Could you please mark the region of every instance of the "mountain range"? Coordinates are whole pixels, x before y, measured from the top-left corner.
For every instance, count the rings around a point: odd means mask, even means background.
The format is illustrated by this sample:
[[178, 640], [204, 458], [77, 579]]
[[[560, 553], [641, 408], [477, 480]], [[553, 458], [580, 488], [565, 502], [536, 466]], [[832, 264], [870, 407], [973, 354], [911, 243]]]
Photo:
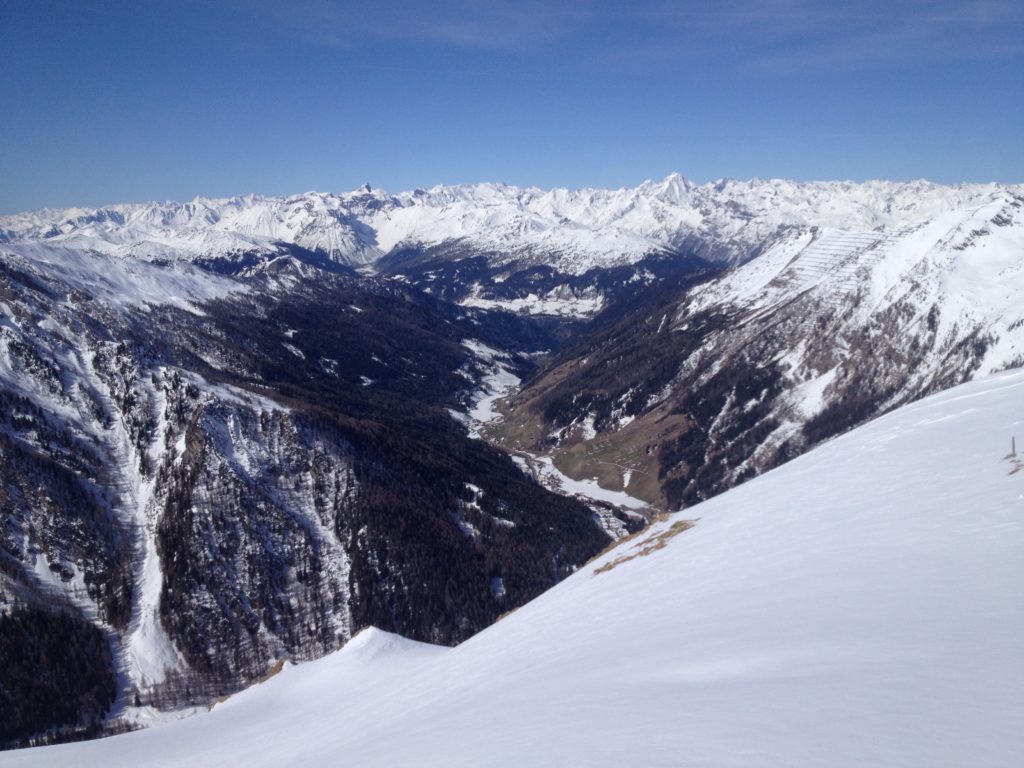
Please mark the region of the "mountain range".
[[[549, 190], [483, 184], [389, 194], [366, 187], [341, 195], [318, 193], [40, 211], [0, 217], [0, 628], [9, 656], [0, 699], [0, 743], [22, 744], [90, 735], [158, 720], [240, 690], [286, 659], [309, 660], [330, 653], [369, 626], [421, 642], [456, 646], [577, 571], [612, 542], [759, 476], [859, 424], [948, 387], [1024, 365], [1024, 186], [726, 180], [700, 186], [674, 175], [630, 190]], [[77, 705], [56, 715], [48, 701], [69, 689]], [[63, 639], [43, 649], [32, 640], [42, 634]]]
[[[794, 229], [824, 228], [891, 233], [956, 211], [967, 212], [986, 204], [1020, 198], [1022, 186], [967, 184], [950, 187], [923, 182], [801, 183], [777, 180], [719, 181], [699, 186], [674, 173], [663, 180], [623, 189], [544, 190], [495, 184], [440, 186], [392, 195], [366, 186], [340, 196], [314, 192], [277, 199], [252, 195], [225, 199], [197, 198], [191, 202], [117, 205], [95, 209], [52, 209], [0, 217], [0, 242], [40, 241], [147, 260], [187, 260], [240, 271], [299, 248], [337, 264], [399, 274], [411, 263], [433, 262], [442, 269], [448, 261], [471, 255], [487, 255], [488, 272], [477, 284], [463, 285], [461, 300], [509, 302], [500, 284], [526, 267], [546, 267], [561, 277], [557, 286], [541, 286], [552, 300], [558, 301], [557, 291], [593, 270], [629, 266], [652, 258], [684, 255], [728, 265], [745, 262]], [[590, 297], [574, 295], [567, 312], [589, 316], [607, 297], [595, 290]]]

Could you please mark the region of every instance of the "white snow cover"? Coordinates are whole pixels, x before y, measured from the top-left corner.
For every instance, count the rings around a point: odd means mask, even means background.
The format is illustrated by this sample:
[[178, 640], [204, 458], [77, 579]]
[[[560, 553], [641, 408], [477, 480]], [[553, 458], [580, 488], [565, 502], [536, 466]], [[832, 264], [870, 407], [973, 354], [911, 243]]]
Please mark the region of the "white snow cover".
[[[824, 304], [843, 309], [843, 328], [855, 329], [897, 306], [910, 313], [920, 328], [934, 324], [937, 353], [952, 348], [974, 332], [990, 338], [977, 374], [985, 375], [1019, 365], [1024, 358], [1024, 198], [1007, 194], [973, 207], [939, 213], [934, 218], [887, 232], [823, 228], [816, 231], [794, 231], [776, 240], [758, 257], [694, 289], [677, 314], [675, 328], [683, 329], [692, 313], [704, 309], [739, 309], [743, 321], [768, 313], [807, 293]], [[824, 375], [795, 393], [794, 404], [809, 417], [825, 402], [822, 395], [831, 378]], [[805, 372], [802, 346], [792, 349], [786, 361], [793, 372]], [[922, 379], [934, 373], [935, 354], [922, 365], [918, 375]]]
[[156, 265], [99, 252], [66, 246], [59, 243], [26, 241], [17, 243], [0, 243], [0, 258], [16, 266], [42, 274], [70, 288], [82, 291], [93, 300], [118, 308], [171, 304], [192, 312], [199, 312], [195, 303], [222, 297], [229, 293], [247, 290], [243, 285], [235, 281], [197, 269], [187, 264]]
[[208, 255], [257, 251], [276, 253], [284, 242], [323, 252], [338, 261], [359, 266], [371, 264], [397, 246], [462, 242], [482, 252], [497, 252], [513, 258], [533, 257], [556, 265], [564, 272], [581, 273], [593, 267], [634, 262], [648, 254], [679, 248], [692, 237], [712, 239], [724, 248], [717, 257], [737, 261], [786, 228], [819, 226], [864, 231], [893, 229], [1024, 193], [1024, 187], [989, 184], [938, 185], [927, 182], [795, 182], [782, 180], [720, 181], [698, 186], [676, 173], [660, 181], [646, 181], [634, 188], [580, 190], [521, 188], [500, 184], [441, 186], [393, 195], [366, 187], [341, 195], [313, 192], [276, 199], [252, 195], [225, 199], [197, 198], [188, 204], [171, 202], [117, 205], [96, 209], [50, 209], [0, 217], [0, 241], [43, 240], [145, 259], [191, 259]]
[[[468, 416], [468, 430], [471, 437], [481, 438], [480, 430], [484, 425], [501, 420], [502, 415], [496, 408], [497, 401], [511, 392], [520, 385], [520, 379], [508, 369], [508, 355], [477, 340], [467, 339], [462, 342], [464, 347], [473, 355], [477, 362], [486, 372], [477, 391], [472, 394]], [[453, 416], [459, 421], [464, 417], [460, 414]]]
[[[339, 766], [780, 766], [987, 766], [1019, 766], [1024, 744], [1024, 470], [1007, 456], [1010, 435], [1024, 435], [1024, 371], [1015, 371], [970, 383], [900, 409], [751, 482], [657, 524], [456, 649], [434, 648], [368, 629], [331, 657], [286, 670], [202, 716], [104, 740], [6, 753], [4, 766]], [[671, 526], [685, 518], [697, 524], [670, 537]]]
[[580, 497], [584, 500], [592, 500], [609, 503], [625, 509], [640, 510], [650, 510], [649, 504], [624, 492], [607, 489], [600, 486], [596, 478], [575, 480], [559, 470], [550, 457], [521, 452], [526, 460], [528, 468], [544, 486], [566, 495]]
[[490, 310], [501, 310], [519, 313], [553, 315], [567, 317], [590, 317], [602, 308], [604, 302], [601, 296], [579, 298], [573, 297], [563, 298], [548, 296], [541, 296], [531, 293], [525, 297], [513, 299], [486, 299], [473, 296], [459, 301], [460, 305]]

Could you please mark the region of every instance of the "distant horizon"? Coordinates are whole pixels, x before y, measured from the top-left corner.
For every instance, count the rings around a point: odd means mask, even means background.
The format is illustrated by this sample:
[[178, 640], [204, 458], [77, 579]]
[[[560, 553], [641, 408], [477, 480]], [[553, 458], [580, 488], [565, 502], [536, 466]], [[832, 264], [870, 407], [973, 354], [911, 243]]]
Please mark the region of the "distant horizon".
[[981, 183], [1019, 184], [1024, 175], [1024, 6], [1011, 0], [914, 0], [900, 4], [861, 0], [841, 5], [823, 0], [636, 1], [582, 0], [566, 8], [539, 0], [441, 0], [429, 6], [407, 0], [382, 0], [372, 5], [330, 0], [211, 0], [9, 0], [0, 4], [0, 97], [0, 212], [8, 214], [48, 208], [112, 205], [109, 201], [226, 198], [243, 191], [275, 198], [296, 189], [352, 189], [364, 182], [389, 191], [481, 180], [548, 189], [623, 188], [682, 169], [698, 184], [721, 179], [851, 180], [930, 180], [936, 184]]
[[602, 191], [613, 191], [637, 189], [645, 184], [663, 183], [673, 176], [678, 176], [698, 187], [706, 187], [729, 181], [745, 184], [756, 182], [788, 182], [801, 185], [830, 184], [842, 184], [865, 185], [875, 183], [904, 185], [922, 183], [940, 187], [991, 186], [1010, 188], [1024, 187], [1024, 182], [978, 181], [939, 182], [925, 178], [898, 179], [872, 178], [862, 180], [848, 179], [812, 179], [804, 180], [781, 177], [768, 177], [756, 176], [745, 178], [725, 176], [703, 181], [696, 180], [675, 170], [662, 177], [644, 179], [638, 183], [609, 186], [588, 185], [582, 186], [557, 185], [543, 186], [536, 184], [515, 184], [497, 180], [490, 180], [422, 185], [393, 189], [367, 182], [345, 189], [314, 188], [277, 194], [250, 191], [233, 194], [217, 195], [197, 194], [185, 197], [109, 201], [102, 203], [82, 202], [65, 205], [51, 205], [12, 211], [0, 211], [0, 217], [8, 217], [48, 210], [69, 210], [77, 208], [86, 208], [99, 210], [120, 206], [176, 204], [185, 204], [198, 200], [221, 201], [250, 198], [271, 200], [315, 194], [339, 197], [356, 192], [368, 185], [372, 191], [380, 191], [392, 195], [410, 194], [418, 190], [431, 191], [436, 189], [483, 186], [499, 186], [523, 190], [538, 190], [542, 192], [562, 191], [577, 192], [589, 190]]

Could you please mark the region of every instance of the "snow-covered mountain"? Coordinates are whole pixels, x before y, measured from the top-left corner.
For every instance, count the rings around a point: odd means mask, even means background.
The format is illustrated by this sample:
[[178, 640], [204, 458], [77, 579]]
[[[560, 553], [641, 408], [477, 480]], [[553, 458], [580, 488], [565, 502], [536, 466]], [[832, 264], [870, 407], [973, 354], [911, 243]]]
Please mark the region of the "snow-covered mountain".
[[[610, 541], [591, 508], [531, 483], [506, 455], [468, 434], [464, 419], [478, 381], [495, 366], [476, 351], [501, 346], [503, 364], [515, 369], [519, 321], [441, 303], [406, 285], [319, 270], [290, 255], [251, 278], [220, 276], [182, 262], [153, 263], [55, 243], [0, 244], [0, 644], [0, 744], [53, 730], [96, 732], [105, 718], [208, 701], [264, 675], [278, 655], [310, 659], [332, 651], [363, 626], [378, 625], [430, 642], [458, 643], [571, 572]], [[52, 708], [41, 680], [69, 692], [76, 681], [101, 691]], [[45, 654], [32, 639], [41, 632], [63, 638]]]
[[296, 666], [196, 717], [137, 733], [84, 743], [21, 751], [4, 755], [10, 768], [64, 764], [80, 766], [176, 765], [331, 766], [346, 762], [362, 766], [780, 766], [1017, 766], [1024, 751], [1024, 601], [1024, 569], [1024, 462], [1007, 454], [1010, 436], [1023, 430], [1024, 375], [1017, 370], [958, 387], [884, 416], [750, 483], [654, 525], [643, 536], [624, 542], [533, 602], [455, 649], [427, 646], [368, 629], [339, 652], [317, 662]]
[[191, 202], [117, 205], [98, 209], [43, 210], [0, 218], [0, 244], [38, 241], [147, 260], [196, 262], [207, 268], [235, 273], [252, 271], [284, 254], [303, 254], [319, 262], [396, 274], [433, 293], [471, 305], [532, 313], [589, 317], [615, 297], [624, 283], [649, 283], [674, 260], [683, 257], [728, 265], [743, 263], [796, 230], [806, 232], [814, 227], [874, 233], [882, 238], [957, 212], [964, 221], [978, 208], [1024, 195], [1024, 188], [992, 184], [935, 185], [927, 182], [801, 183], [780, 180], [720, 181], [699, 186], [674, 173], [663, 180], [623, 189], [544, 190], [495, 184], [443, 186], [392, 195], [366, 186], [345, 194], [310, 193], [282, 198], [248, 196], [225, 199], [197, 198]]
[[355, 267], [396, 275], [427, 291], [468, 305], [533, 313], [589, 317], [623, 293], [624, 287], [653, 283], [663, 275], [700, 267], [694, 259], [725, 265], [743, 263], [794, 232], [815, 227], [877, 233], [881, 238], [955, 213], [964, 222], [980, 207], [1021, 197], [1024, 187], [993, 184], [940, 185], [927, 182], [797, 182], [780, 180], [722, 181], [698, 185], [674, 173], [663, 180], [620, 189], [544, 189], [493, 184], [438, 186], [393, 195], [365, 186], [342, 195], [314, 193], [283, 198], [243, 197], [218, 200], [199, 198], [189, 203], [155, 203], [37, 211], [0, 218], [0, 244], [40, 242], [147, 260], [196, 262], [206, 268], [233, 273], [257, 271], [284, 254], [299, 255], [322, 266]]
[[[39, 733], [55, 722], [94, 734], [111, 717], [209, 701], [259, 678], [281, 656], [305, 660], [329, 652], [363, 626], [381, 626], [413, 639], [457, 644], [569, 574], [610, 540], [642, 527], [645, 502], [675, 510], [723, 491], [877, 415], [948, 386], [1024, 363], [1024, 189], [997, 185], [726, 183], [698, 186], [676, 176], [625, 190], [542, 191], [487, 184], [389, 195], [366, 188], [347, 194], [217, 200], [30, 213], [0, 219], [0, 610], [0, 638], [16, 648], [18, 681], [30, 691], [39, 672], [105, 684], [86, 709], [43, 722], [29, 696], [19, 711], [0, 711], [0, 742]], [[42, 663], [30, 639], [41, 632], [72, 637]], [[502, 440], [503, 453], [480, 436]], [[505, 421], [484, 426], [500, 409]]]
[[149, 259], [188, 258], [264, 249], [273, 252], [281, 242], [296, 245], [350, 265], [367, 265], [400, 247], [426, 248], [459, 242], [474, 250], [516, 256], [530, 255], [566, 273], [579, 274], [593, 267], [634, 262], [651, 253], [682, 251], [695, 245], [714, 260], [735, 263], [751, 257], [764, 243], [789, 227], [825, 227], [884, 232], [1021, 193], [1021, 188], [991, 184], [942, 186], [925, 182], [799, 183], [778, 180], [722, 181], [699, 186], [674, 173], [661, 181], [620, 189], [544, 190], [493, 184], [442, 186], [393, 195], [366, 187], [341, 195], [314, 193], [278, 198], [248, 196], [225, 199], [198, 198], [188, 203], [125, 204], [96, 209], [44, 210], [0, 218], [0, 236], [4, 241], [45, 240]]
[[673, 509], [709, 496], [800, 453], [808, 447], [887, 410], [974, 377], [1024, 364], [1024, 197], [1007, 192], [969, 210], [953, 210], [889, 231], [842, 227], [793, 228], [767, 245], [758, 257], [694, 287], [665, 288], [613, 314], [561, 354], [514, 399], [503, 433], [508, 446], [555, 452], [556, 463], [575, 477], [598, 477], [607, 488], [622, 489]]

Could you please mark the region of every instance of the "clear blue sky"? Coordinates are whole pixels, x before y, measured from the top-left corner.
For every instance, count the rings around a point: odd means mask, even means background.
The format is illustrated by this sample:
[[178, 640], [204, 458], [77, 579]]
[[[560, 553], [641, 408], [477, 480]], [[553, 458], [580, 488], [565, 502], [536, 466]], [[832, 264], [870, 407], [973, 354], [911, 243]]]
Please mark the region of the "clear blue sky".
[[38, 207], [258, 193], [348, 190], [364, 182], [393, 191], [438, 183], [493, 181], [542, 186], [621, 186], [677, 171], [699, 182], [730, 176], [860, 180], [871, 178], [1024, 182], [1024, 3], [983, 0], [825, 3], [811, 0], [740, 0], [732, 2], [398, 2], [183, 0], [177, 2], [0, 0], [0, 214]]

